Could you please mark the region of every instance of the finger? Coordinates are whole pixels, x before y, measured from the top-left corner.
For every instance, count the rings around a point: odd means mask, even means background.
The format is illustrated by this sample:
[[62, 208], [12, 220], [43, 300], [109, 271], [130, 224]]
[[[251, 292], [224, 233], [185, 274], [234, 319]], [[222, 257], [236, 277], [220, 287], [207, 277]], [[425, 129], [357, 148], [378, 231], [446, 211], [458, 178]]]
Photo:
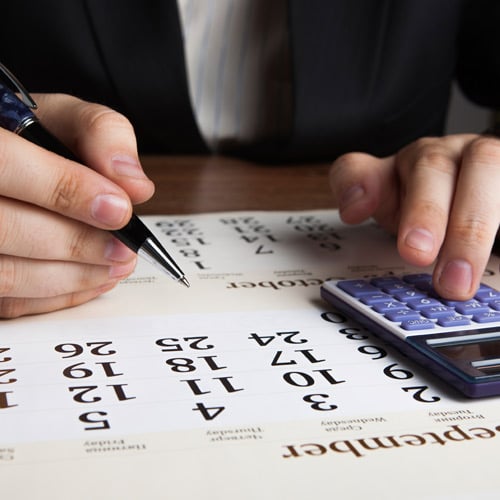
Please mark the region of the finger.
[[500, 185], [500, 140], [494, 138], [480, 137], [471, 142], [465, 150], [462, 162], [445, 239], [434, 273], [434, 280], [436, 291], [446, 297], [458, 300], [470, 299], [478, 287], [489, 257], [495, 236], [498, 230], [500, 217], [500, 199], [498, 195], [498, 189]]
[[100, 266], [54, 261], [33, 260], [3, 255], [0, 259], [0, 297], [23, 298], [32, 298], [53, 297], [61, 295], [65, 295], [106, 286], [126, 277], [133, 272], [136, 262], [135, 260], [124, 264], [117, 264], [113, 266]]
[[463, 141], [455, 136], [448, 139], [423, 139], [402, 150], [397, 156], [397, 164], [403, 195], [398, 233], [398, 249], [402, 257], [409, 262], [416, 265], [429, 265], [435, 260], [444, 239], [456, 183]]
[[130, 220], [132, 209], [129, 197], [119, 186], [92, 170], [47, 151], [6, 130], [0, 129], [0, 196], [24, 201], [38, 206], [104, 229], [117, 229], [122, 227]]
[[76, 306], [88, 302], [109, 291], [115, 287], [118, 282], [113, 282], [94, 289], [81, 291], [48, 298], [18, 298], [6, 297], [0, 298], [0, 319], [10, 319], [22, 316], [52, 312], [58, 310]]
[[133, 260], [136, 254], [117, 239], [110, 233], [48, 211], [40, 209], [32, 205], [5, 198], [0, 198], [0, 212], [1, 216], [0, 231], [0, 254], [37, 259], [69, 261], [92, 264], [109, 265], [119, 262], [125, 262]]
[[344, 222], [354, 224], [359, 223], [373, 216], [386, 229], [394, 231], [397, 226], [399, 211], [398, 180], [395, 174], [394, 163], [394, 157], [379, 158], [363, 153], [350, 153], [340, 157], [332, 164], [329, 177], [335, 203], [338, 207], [341, 218]]
[[151, 197], [154, 191], [154, 186], [144, 173], [138, 156], [135, 135], [131, 124], [124, 116], [104, 106], [80, 100], [72, 96], [64, 95], [43, 94], [36, 97], [39, 107], [38, 114], [42, 123], [57, 137], [68, 146], [83, 163], [110, 179], [124, 189], [135, 204], [145, 201]]

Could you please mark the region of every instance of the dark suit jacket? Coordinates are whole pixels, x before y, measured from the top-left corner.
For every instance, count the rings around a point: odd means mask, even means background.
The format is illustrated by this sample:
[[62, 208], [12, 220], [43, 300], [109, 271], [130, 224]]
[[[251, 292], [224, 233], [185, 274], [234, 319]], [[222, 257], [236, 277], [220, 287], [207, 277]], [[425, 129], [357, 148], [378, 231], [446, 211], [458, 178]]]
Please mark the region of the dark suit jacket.
[[[273, 160], [330, 159], [345, 151], [362, 150], [381, 155], [389, 154], [418, 137], [442, 133], [451, 83], [457, 74], [469, 95], [485, 105], [499, 105], [499, 64], [492, 65], [488, 56], [500, 9], [498, 0], [370, 0], [289, 0], [288, 19], [292, 54], [293, 120], [290, 136], [278, 143], [258, 145], [242, 153]], [[197, 153], [206, 151], [190, 106], [183, 55], [180, 25], [175, 0], [18, 0], [2, 5], [2, 29], [0, 33], [0, 59], [13, 70], [31, 91], [65, 92], [112, 106], [127, 115], [134, 124], [142, 151], [170, 153]]]

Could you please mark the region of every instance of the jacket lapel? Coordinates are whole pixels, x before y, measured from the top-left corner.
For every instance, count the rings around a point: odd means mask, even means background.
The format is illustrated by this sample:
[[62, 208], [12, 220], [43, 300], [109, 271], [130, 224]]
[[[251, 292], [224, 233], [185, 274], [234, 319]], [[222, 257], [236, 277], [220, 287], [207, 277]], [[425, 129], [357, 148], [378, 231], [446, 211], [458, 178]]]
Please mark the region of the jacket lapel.
[[[140, 2], [127, 0], [86, 0], [87, 8], [104, 64], [108, 69], [110, 78], [123, 105], [122, 110], [134, 123], [139, 134], [148, 138], [148, 142], [140, 144], [141, 150], [151, 152], [161, 148], [164, 152], [166, 144], [171, 144], [176, 152], [195, 151], [204, 152], [206, 148], [197, 127], [190, 102], [184, 59], [180, 21], [175, 0], [149, 1]], [[144, 78], [149, 78], [145, 86]], [[176, 119], [168, 119], [172, 115]]]

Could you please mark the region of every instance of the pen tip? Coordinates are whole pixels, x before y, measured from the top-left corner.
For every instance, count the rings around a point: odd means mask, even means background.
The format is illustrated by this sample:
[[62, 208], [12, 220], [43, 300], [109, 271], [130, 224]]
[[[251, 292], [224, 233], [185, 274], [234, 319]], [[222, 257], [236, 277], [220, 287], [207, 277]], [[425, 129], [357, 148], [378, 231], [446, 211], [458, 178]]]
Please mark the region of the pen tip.
[[188, 281], [185, 277], [183, 277], [178, 281], [187, 287], [188, 288], [190, 287], [190, 283]]

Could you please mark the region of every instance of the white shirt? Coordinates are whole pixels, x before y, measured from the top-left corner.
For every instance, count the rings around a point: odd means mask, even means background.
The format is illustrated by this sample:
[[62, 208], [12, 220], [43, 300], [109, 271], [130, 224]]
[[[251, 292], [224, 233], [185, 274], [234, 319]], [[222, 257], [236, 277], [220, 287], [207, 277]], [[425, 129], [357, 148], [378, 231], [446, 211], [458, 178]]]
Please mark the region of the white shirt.
[[191, 101], [201, 133], [212, 150], [220, 151], [239, 143], [246, 143], [274, 138], [284, 134], [290, 125], [291, 97], [290, 66], [288, 56], [288, 42], [286, 0], [177, 0], [179, 8], [184, 40], [184, 47]]

